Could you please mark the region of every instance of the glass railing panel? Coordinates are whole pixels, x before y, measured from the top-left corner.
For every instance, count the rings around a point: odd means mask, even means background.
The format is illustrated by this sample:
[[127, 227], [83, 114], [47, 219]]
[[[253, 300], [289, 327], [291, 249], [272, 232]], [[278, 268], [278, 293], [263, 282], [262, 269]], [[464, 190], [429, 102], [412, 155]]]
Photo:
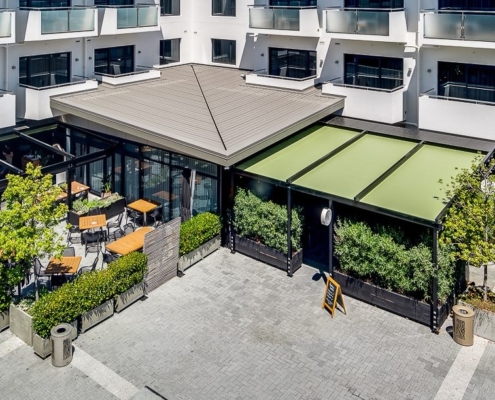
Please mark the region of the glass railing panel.
[[69, 30], [72, 32], [93, 31], [95, 28], [94, 20], [94, 16], [95, 10], [93, 9], [74, 9], [70, 10], [69, 17]]
[[281, 30], [290, 30], [297, 31], [299, 30], [300, 14], [300, 10], [296, 9], [274, 9], [274, 29]]
[[69, 19], [68, 14], [69, 10], [48, 10], [44, 11], [41, 11], [41, 34], [63, 33], [69, 31]]
[[117, 8], [117, 29], [128, 28], [134, 28], [138, 26], [138, 8], [128, 7], [130, 8]]
[[461, 28], [462, 14], [458, 13], [444, 13], [440, 14], [426, 13], [424, 16], [424, 38], [451, 39], [461, 39]]
[[495, 14], [484, 15], [470, 14], [465, 14], [464, 27], [464, 34], [465, 40], [480, 41], [495, 42]]
[[0, 12], [0, 37], [11, 37], [11, 13], [9, 12]]
[[253, 8], [249, 10], [249, 28], [266, 29], [274, 29], [274, 14], [273, 9]]
[[364, 35], [374, 35], [389, 36], [389, 12], [360, 11], [358, 12], [358, 33]]
[[326, 31], [330, 33], [345, 33], [352, 34], [356, 33], [357, 23], [356, 19], [357, 15], [355, 11], [343, 11], [327, 11], [326, 16], [326, 20], [327, 26]]
[[138, 26], [141, 27], [157, 26], [158, 24], [158, 9], [155, 7], [140, 7], [136, 10], [138, 10]]

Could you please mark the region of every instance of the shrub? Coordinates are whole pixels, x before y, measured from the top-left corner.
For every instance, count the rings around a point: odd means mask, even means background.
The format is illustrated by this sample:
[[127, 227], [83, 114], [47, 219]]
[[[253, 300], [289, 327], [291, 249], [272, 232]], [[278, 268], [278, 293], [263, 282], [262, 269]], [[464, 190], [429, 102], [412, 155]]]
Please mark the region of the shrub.
[[124, 292], [143, 280], [147, 267], [147, 256], [141, 253], [133, 252], [110, 263], [107, 269], [83, 274], [72, 282], [64, 284], [57, 290], [46, 295], [37, 301], [29, 311], [33, 318], [33, 327], [37, 334], [44, 338], [48, 338], [52, 327], [62, 323], [70, 323], [80, 315], [92, 309]]
[[211, 213], [202, 213], [190, 219], [182, 224], [180, 228], [180, 238], [179, 255], [182, 256], [194, 250], [215, 237], [220, 234], [222, 225], [221, 226], [220, 217]]
[[[424, 300], [430, 300], [432, 278], [435, 273], [432, 262], [432, 252], [427, 243], [420, 243], [416, 245], [411, 245], [400, 230], [395, 228], [379, 226], [374, 230], [365, 223], [345, 219], [337, 221], [335, 228], [335, 253], [339, 260], [341, 270], [357, 278], [371, 282], [383, 288]], [[438, 281], [438, 298], [445, 299], [452, 291], [455, 280], [455, 269], [450, 260], [448, 248], [443, 247], [439, 250], [437, 275]]]
[[[282, 206], [270, 201], [265, 202], [247, 190], [240, 189], [236, 194], [234, 208], [235, 220], [234, 224], [237, 232], [240, 236], [260, 242], [267, 246], [281, 251], [287, 255], [287, 226], [288, 222], [286, 206]], [[292, 210], [291, 241], [292, 247], [294, 251], [301, 248], [302, 222], [298, 210]]]

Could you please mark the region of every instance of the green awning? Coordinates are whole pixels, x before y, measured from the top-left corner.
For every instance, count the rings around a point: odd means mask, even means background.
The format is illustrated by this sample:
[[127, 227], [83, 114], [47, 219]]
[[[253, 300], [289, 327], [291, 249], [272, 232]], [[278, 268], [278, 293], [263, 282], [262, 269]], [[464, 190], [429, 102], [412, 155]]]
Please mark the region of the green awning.
[[[460, 169], [469, 168], [477, 153], [471, 150], [460, 149], [403, 138], [367, 132], [356, 138], [359, 132], [331, 126], [315, 125], [250, 159], [236, 168], [252, 175], [284, 181], [311, 165], [310, 169], [292, 183], [297, 190], [320, 194], [337, 201], [344, 201], [361, 207], [380, 211], [394, 216], [408, 217], [412, 220], [433, 224], [445, 207], [440, 180], [449, 183], [451, 177], [456, 175]], [[330, 155], [324, 160], [320, 160], [324, 155]]]

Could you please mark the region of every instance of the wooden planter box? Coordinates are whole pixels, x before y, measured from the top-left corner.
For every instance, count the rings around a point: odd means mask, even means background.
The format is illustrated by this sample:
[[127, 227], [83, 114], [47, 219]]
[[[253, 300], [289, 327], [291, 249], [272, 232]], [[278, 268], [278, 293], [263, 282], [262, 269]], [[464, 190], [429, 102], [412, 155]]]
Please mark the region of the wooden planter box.
[[220, 248], [221, 242], [220, 235], [217, 236], [202, 245], [198, 248], [189, 253], [184, 255], [179, 258], [178, 269], [179, 271], [184, 272], [185, 270], [209, 255], [215, 251]]
[[99, 306], [92, 310], [88, 312], [81, 315], [80, 320], [80, 333], [84, 333], [89, 329], [106, 319], [112, 316], [114, 312], [114, 299], [105, 302]]
[[[287, 256], [282, 252], [266, 246], [260, 243], [235, 235], [235, 251], [238, 251], [243, 254], [287, 272]], [[293, 274], [302, 266], [303, 250], [301, 249], [292, 256], [291, 263], [291, 270]]]
[[5, 329], [9, 327], [10, 321], [10, 314], [8, 309], [0, 313], [0, 332]]
[[138, 300], [144, 296], [145, 287], [145, 283], [141, 282], [131, 288], [125, 292], [117, 296], [115, 300], [115, 312], [119, 313], [124, 309]]
[[29, 314], [12, 304], [11, 304], [9, 309], [10, 317], [10, 331], [31, 347], [33, 343], [33, 336], [34, 334], [32, 326], [32, 318]]
[[[333, 275], [333, 279], [339, 283], [344, 294], [399, 315], [428, 326], [432, 327], [432, 305], [420, 301], [406, 296], [383, 289], [379, 287], [356, 278], [351, 277], [334, 269]], [[438, 326], [441, 326], [448, 316], [452, 305], [451, 299], [438, 307], [437, 316]]]
[[[36, 332], [33, 337], [33, 349], [36, 354], [43, 359], [51, 355], [52, 350], [51, 343], [51, 338], [45, 338], [40, 337]], [[74, 340], [77, 338], [77, 320], [69, 324], [72, 326], [71, 335], [71, 339]]]
[[458, 304], [471, 308], [474, 312], [474, 334], [476, 335], [495, 342], [495, 313], [485, 310], [476, 307], [468, 303], [462, 301], [458, 301]]

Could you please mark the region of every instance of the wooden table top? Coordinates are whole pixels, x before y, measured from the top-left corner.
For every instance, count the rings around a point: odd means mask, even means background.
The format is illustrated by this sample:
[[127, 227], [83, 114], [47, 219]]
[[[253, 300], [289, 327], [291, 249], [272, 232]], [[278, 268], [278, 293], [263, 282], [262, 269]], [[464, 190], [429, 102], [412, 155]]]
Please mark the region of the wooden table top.
[[135, 201], [127, 205], [127, 207], [131, 208], [137, 211], [142, 213], [146, 213], [153, 210], [158, 207], [158, 205], [142, 199]]
[[106, 226], [107, 222], [105, 214], [100, 214], [96, 215], [80, 217], [79, 220], [79, 229], [82, 230], [102, 227]]
[[126, 236], [106, 245], [106, 249], [114, 253], [125, 255], [133, 251], [140, 250], [144, 245], [144, 237], [146, 233], [150, 232], [154, 229], [150, 227], [143, 227], [127, 235]]
[[82, 256], [75, 256], [73, 257], [62, 257], [59, 259], [51, 258], [49, 263], [45, 271], [46, 274], [58, 274], [62, 273], [67, 274], [76, 274], [82, 259]]
[[174, 200], [178, 198], [178, 196], [172, 193], [170, 193], [166, 191], [160, 191], [152, 195], [160, 198], [166, 201], [169, 201]]
[[[90, 187], [76, 181], [72, 181], [74, 182], [71, 182], [71, 194], [74, 195], [82, 192], [87, 191], [91, 188]], [[67, 192], [64, 192], [57, 196], [56, 200], [60, 200], [66, 198], [68, 196]]]

